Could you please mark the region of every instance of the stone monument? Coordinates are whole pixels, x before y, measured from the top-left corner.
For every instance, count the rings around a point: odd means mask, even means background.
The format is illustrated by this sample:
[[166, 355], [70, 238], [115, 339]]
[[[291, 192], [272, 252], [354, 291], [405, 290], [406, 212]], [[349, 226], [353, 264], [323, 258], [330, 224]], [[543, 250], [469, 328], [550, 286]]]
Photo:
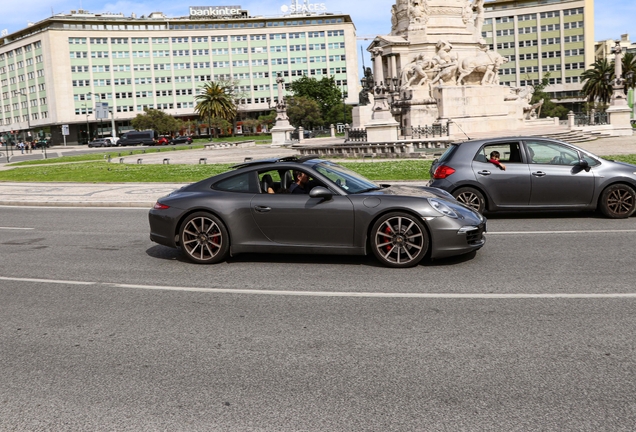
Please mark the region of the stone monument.
[[622, 48], [618, 40], [613, 50], [615, 57], [615, 77], [612, 83], [613, 87], [613, 93], [611, 98], [609, 107], [606, 111], [609, 116], [609, 122], [612, 126], [612, 130], [611, 135], [616, 136], [630, 136], [634, 133], [630, 123], [631, 108], [629, 108], [626, 96], [624, 92], [624, 80], [622, 76]]
[[291, 132], [296, 129], [289, 123], [289, 119], [286, 113], [286, 103], [283, 94], [283, 86], [284, 80], [279, 72], [276, 80], [277, 86], [276, 117], [274, 126], [271, 130], [272, 140], [272, 145], [277, 146], [281, 146], [287, 144], [291, 144]]
[[[482, 37], [482, 27], [484, 20], [484, 0], [397, 0], [391, 9], [392, 26], [390, 35], [376, 37], [368, 48], [374, 59], [375, 87], [386, 87], [388, 82], [396, 82], [395, 91], [385, 98], [388, 110], [405, 130], [410, 126], [420, 126], [444, 123], [452, 120], [451, 129], [454, 134], [460, 132], [452, 124], [457, 124], [465, 133], [495, 130], [518, 130], [524, 126], [524, 108], [528, 109], [528, 101], [519, 95], [520, 89], [514, 89], [499, 84], [498, 70], [509, 60], [491, 49]], [[365, 127], [377, 123], [377, 111], [374, 105], [373, 119], [361, 120]]]

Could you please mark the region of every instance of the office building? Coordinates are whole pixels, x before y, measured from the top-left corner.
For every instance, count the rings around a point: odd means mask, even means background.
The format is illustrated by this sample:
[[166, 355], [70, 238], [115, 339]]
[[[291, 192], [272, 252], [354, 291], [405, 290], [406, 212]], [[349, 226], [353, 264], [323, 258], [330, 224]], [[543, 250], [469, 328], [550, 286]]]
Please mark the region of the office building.
[[[281, 73], [287, 84], [304, 75], [319, 79], [331, 75], [346, 93], [349, 82], [356, 90], [358, 74], [355, 27], [348, 15], [325, 12], [323, 4], [318, 4], [320, 12], [309, 11], [276, 17], [251, 16], [239, 6], [189, 7], [189, 16], [170, 18], [159, 12], [139, 17], [120, 14], [94, 14], [81, 10], [62, 15], [56, 15], [5, 36], [0, 41], [0, 136], [16, 131], [51, 135], [55, 144], [62, 143], [63, 126], [68, 125], [67, 143], [87, 142], [88, 137], [111, 136], [111, 122], [116, 125], [117, 134], [131, 129], [130, 120], [148, 108], [159, 109], [176, 117], [194, 119], [197, 92], [206, 81], [234, 82], [240, 99], [240, 110], [255, 115], [269, 112], [270, 103], [277, 97], [276, 76]], [[96, 103], [100, 105], [101, 118], [110, 114], [111, 119], [95, 120]], [[350, 91], [346, 103], [357, 103], [357, 91]], [[109, 105], [105, 116], [103, 103]]]
[[553, 101], [562, 103], [576, 111], [580, 111], [580, 106], [584, 101], [580, 94], [583, 83], [580, 76], [594, 61], [594, 0], [497, 0], [485, 3], [485, 19], [481, 34], [495, 51], [510, 59], [499, 71], [499, 83], [515, 87], [536, 84], [549, 73], [549, 85], [544, 91], [551, 95]]

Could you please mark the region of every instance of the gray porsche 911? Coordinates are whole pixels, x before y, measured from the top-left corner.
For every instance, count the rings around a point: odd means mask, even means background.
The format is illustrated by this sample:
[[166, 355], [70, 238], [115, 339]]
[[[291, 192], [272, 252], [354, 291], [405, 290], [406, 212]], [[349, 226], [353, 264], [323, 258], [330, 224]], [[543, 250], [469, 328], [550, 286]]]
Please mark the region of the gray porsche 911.
[[252, 161], [235, 166], [232, 170], [186, 186], [158, 200], [149, 213], [150, 239], [159, 244], [180, 249], [188, 259], [196, 263], [215, 263], [225, 260], [228, 256], [246, 252], [363, 255], [371, 252], [383, 264], [390, 267], [413, 267], [427, 255], [434, 259], [468, 253], [479, 249], [485, 244], [486, 219], [477, 212], [457, 202], [450, 194], [437, 188], [378, 185], [338, 164], [308, 156]]

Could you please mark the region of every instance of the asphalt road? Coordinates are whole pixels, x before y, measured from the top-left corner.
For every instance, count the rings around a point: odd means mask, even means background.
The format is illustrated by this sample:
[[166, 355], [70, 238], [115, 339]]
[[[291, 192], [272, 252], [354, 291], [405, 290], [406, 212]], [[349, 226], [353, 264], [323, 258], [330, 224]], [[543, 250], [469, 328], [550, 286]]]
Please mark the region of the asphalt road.
[[636, 235], [636, 220], [606, 220], [593, 214], [519, 215], [490, 217], [487, 246], [475, 254], [401, 270], [381, 268], [372, 258], [346, 257], [244, 255], [211, 267], [187, 263], [176, 251], [149, 242], [146, 210], [0, 207], [0, 430], [66, 430], [379, 431], [632, 431], [636, 422], [635, 309], [636, 299], [633, 246]]

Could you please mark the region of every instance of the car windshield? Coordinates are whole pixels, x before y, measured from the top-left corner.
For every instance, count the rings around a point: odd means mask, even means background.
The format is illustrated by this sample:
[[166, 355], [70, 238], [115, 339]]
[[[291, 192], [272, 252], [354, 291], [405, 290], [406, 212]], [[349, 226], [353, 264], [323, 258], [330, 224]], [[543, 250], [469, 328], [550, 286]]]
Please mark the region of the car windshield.
[[351, 194], [361, 193], [381, 189], [378, 185], [363, 177], [357, 173], [335, 163], [324, 161], [312, 167], [318, 172], [333, 182], [335, 185]]

